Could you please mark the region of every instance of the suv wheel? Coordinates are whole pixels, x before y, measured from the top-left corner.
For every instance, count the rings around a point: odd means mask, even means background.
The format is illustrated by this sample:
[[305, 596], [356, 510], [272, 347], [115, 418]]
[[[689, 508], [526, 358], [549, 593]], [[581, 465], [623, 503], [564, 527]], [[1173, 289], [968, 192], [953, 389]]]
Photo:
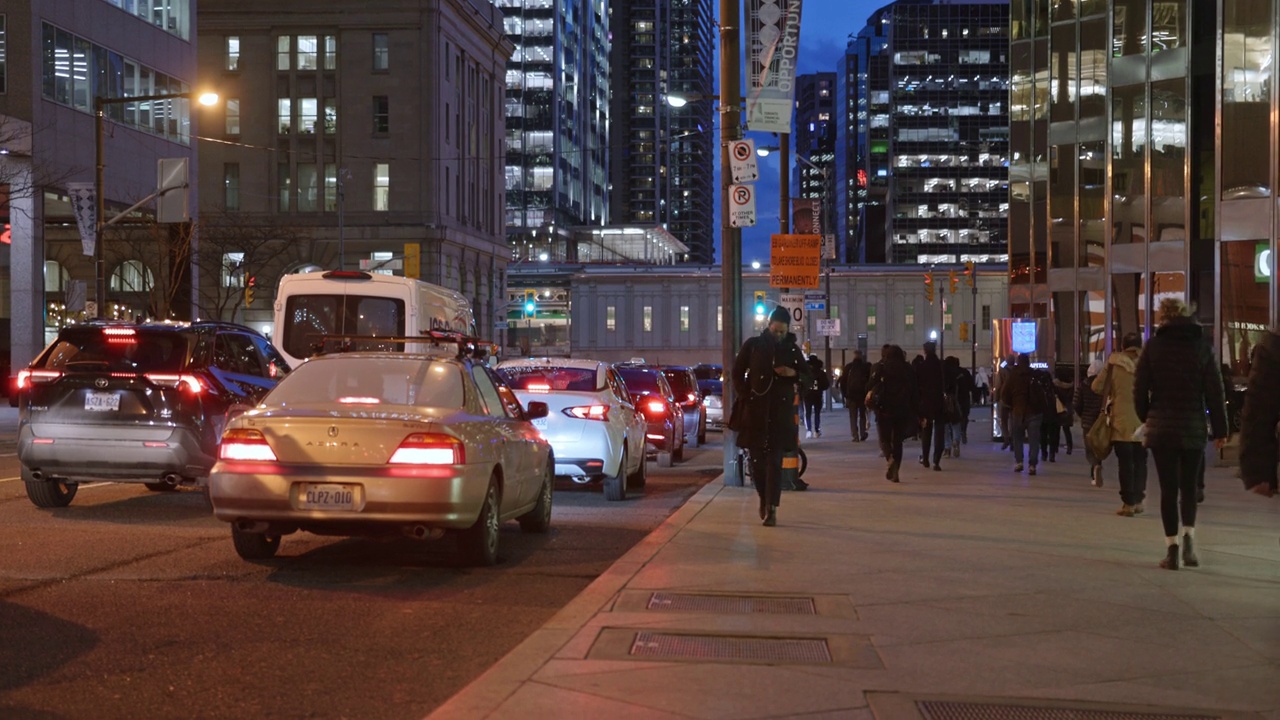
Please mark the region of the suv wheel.
[[20, 473], [24, 482], [26, 493], [29, 499], [36, 507], [45, 508], [56, 508], [68, 506], [77, 493], [78, 483], [68, 483], [60, 479], [44, 480], [34, 480], [31, 476], [31, 472], [23, 465]]

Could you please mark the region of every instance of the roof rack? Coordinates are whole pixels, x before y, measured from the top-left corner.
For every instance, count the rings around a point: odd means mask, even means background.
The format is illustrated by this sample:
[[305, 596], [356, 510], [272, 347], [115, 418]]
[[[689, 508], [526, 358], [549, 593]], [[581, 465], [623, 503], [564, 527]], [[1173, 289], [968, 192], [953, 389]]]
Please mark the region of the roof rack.
[[390, 336], [347, 334], [309, 334], [311, 355], [315, 356], [356, 351], [363, 349], [355, 346], [356, 343], [373, 343], [387, 345], [426, 345], [426, 350], [413, 350], [426, 354], [483, 360], [490, 355], [496, 353], [496, 345], [492, 342], [453, 331], [432, 330], [416, 336]]

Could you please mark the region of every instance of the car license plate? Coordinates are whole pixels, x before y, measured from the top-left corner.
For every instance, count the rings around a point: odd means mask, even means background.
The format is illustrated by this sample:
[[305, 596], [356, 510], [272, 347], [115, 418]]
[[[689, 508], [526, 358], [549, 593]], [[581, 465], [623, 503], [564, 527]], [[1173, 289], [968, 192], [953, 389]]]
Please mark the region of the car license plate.
[[545, 430], [547, 427], [547, 417], [542, 417], [540, 418], [536, 418], [532, 420], [532, 423], [535, 428], [541, 430]]
[[299, 507], [303, 509], [332, 510], [355, 510], [356, 486], [341, 484], [304, 484], [299, 494]]
[[119, 397], [117, 394], [108, 392], [91, 392], [86, 396], [85, 405], [85, 411], [102, 412], [107, 412], [118, 411], [119, 407]]

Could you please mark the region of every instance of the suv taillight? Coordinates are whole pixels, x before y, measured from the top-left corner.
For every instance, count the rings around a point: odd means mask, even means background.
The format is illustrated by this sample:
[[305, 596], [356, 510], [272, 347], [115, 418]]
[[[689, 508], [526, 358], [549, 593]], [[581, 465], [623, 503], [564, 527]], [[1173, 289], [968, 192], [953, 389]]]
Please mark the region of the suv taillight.
[[28, 388], [34, 384], [45, 384], [50, 383], [62, 377], [63, 373], [57, 370], [37, 369], [24, 369], [19, 371], [17, 381], [17, 390], [21, 391]]
[[647, 400], [644, 404], [644, 408], [647, 412], [656, 413], [665, 413], [667, 409], [666, 403], [660, 400]]
[[197, 375], [183, 373], [145, 373], [146, 380], [158, 386], [172, 388], [177, 388], [181, 387], [188, 390], [194, 394], [199, 394], [205, 390], [204, 385]]
[[389, 464], [430, 465], [465, 465], [465, 448], [461, 439], [441, 433], [414, 433], [405, 437], [388, 461]]
[[260, 431], [251, 429], [229, 429], [223, 434], [219, 447], [219, 460], [272, 462], [278, 459]]

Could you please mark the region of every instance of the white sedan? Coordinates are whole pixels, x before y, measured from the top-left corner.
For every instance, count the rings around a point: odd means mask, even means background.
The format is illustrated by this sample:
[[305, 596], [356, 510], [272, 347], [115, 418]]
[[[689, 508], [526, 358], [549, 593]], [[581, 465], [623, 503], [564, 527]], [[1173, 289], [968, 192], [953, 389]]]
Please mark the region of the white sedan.
[[547, 417], [535, 421], [535, 425], [552, 445], [556, 459], [556, 474], [580, 483], [603, 482], [605, 497], [610, 500], [622, 500], [628, 489], [643, 489], [646, 480], [645, 447], [645, 419], [638, 411], [622, 380], [610, 364], [591, 360], [560, 358], [528, 358], [504, 361], [496, 369], [523, 403], [545, 402], [549, 409]]
[[531, 422], [546, 415], [546, 404], [530, 403], [527, 410], [494, 372], [479, 362], [459, 357], [387, 352], [350, 352], [311, 358], [291, 373], [256, 407], [228, 422], [209, 481], [209, 495], [216, 518], [230, 523], [234, 547], [245, 560], [274, 557], [283, 535], [302, 530], [324, 535], [404, 535], [422, 540], [453, 533], [465, 563], [490, 566], [498, 561], [499, 524], [517, 519], [525, 532], [546, 532], [550, 524], [555, 461], [550, 447]]

